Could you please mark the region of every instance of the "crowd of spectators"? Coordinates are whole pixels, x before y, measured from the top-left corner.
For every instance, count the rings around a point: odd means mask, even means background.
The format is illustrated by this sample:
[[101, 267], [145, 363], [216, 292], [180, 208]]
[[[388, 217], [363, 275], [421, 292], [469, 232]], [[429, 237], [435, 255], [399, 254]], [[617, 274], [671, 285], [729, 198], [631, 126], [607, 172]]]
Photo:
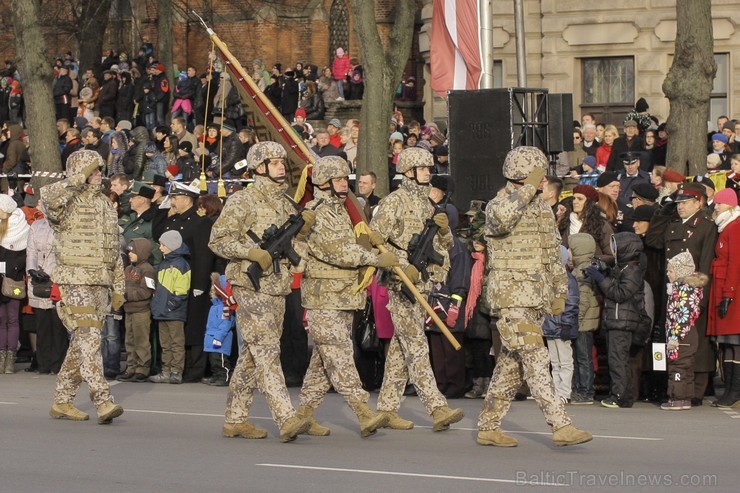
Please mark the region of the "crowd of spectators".
[[[712, 390], [718, 359], [725, 384], [724, 406], [740, 399], [740, 348], [740, 314], [733, 300], [739, 269], [730, 242], [740, 241], [737, 203], [740, 186], [740, 124], [723, 117], [707, 140], [707, 176], [687, 177], [666, 167], [666, 127], [648, 113], [647, 102], [642, 98], [620, 126], [598, 123], [589, 113], [573, 126], [574, 150], [559, 155], [556, 175], [547, 177], [542, 196], [552, 207], [563, 244], [563, 259], [572, 275], [566, 313], [547, 319], [543, 332], [550, 348], [557, 393], [566, 404], [591, 404], [599, 393], [606, 408], [630, 407], [636, 399], [663, 402], [663, 409], [682, 410], [701, 403]], [[55, 61], [53, 94], [62, 163], [77, 149], [95, 149], [106, 163], [107, 193], [120, 218], [122, 252], [133, 286], [123, 313], [112, 313], [105, 326], [102, 349], [106, 376], [129, 382], [156, 381], [162, 364], [157, 317], [141, 322], [142, 307], [151, 302], [153, 286], [140, 283], [142, 262], [157, 270], [162, 261], [160, 243], [188, 260], [189, 287], [177, 296], [189, 298], [183, 314], [182, 381], [226, 386], [238, 351], [239, 337], [233, 337], [233, 350], [213, 352], [213, 336], [204, 343], [212, 300], [221, 300], [220, 310], [230, 306], [223, 274], [225, 264], [206, 247], [211, 225], [221, 212], [224, 200], [217, 195], [216, 178], [229, 179], [228, 194], [242, 186], [238, 179], [247, 178], [239, 165], [256, 139], [234, 84], [217, 62], [200, 74], [194, 65], [181, 72], [165, 69], [145, 44], [134, 59], [112, 50], [104, 60], [102, 73], [80, 72], [70, 52]], [[430, 300], [466, 350], [457, 353], [445, 350], [438, 333], [430, 329], [431, 357], [439, 388], [448, 398], [483, 397], [501, 344], [482, 288], [486, 271], [485, 203], [476, 201], [460, 211], [450, 203], [446, 208], [460, 238], [446, 291], [463, 299], [459, 312], [437, 299]], [[355, 171], [361, 123], [357, 120], [323, 122], [327, 103], [363, 97], [364, 81], [361, 64], [340, 49], [326, 68], [300, 62], [284, 72], [278, 62], [269, 71], [259, 58], [252, 63], [254, 81], [319, 156], [340, 155], [348, 161], [348, 174]], [[11, 61], [2, 72], [0, 164], [8, 176], [0, 186], [0, 259], [7, 267], [1, 277], [22, 282], [26, 271], [43, 271], [53, 277], [53, 235], [35, 191], [15, 176], [32, 170], [24, 128], [21, 78]], [[0, 295], [0, 369], [12, 374], [22, 326], [28, 334], [33, 360], [29, 371], [57, 373], [66, 349], [66, 336], [49, 299], [36, 297], [29, 279], [24, 300]], [[396, 107], [388, 127], [388, 175], [393, 178], [399, 153], [407, 147], [420, 147], [435, 156], [430, 198], [437, 203], [453, 191], [446, 134], [433, 122], [408, 121]], [[281, 349], [284, 374], [289, 385], [300, 385], [308, 363], [308, 339], [301, 320], [300, 274], [296, 272], [293, 293], [288, 296]], [[357, 363], [365, 388], [376, 389], [382, 380], [383, 348], [378, 351], [357, 350]], [[393, 334], [384, 288], [373, 284], [368, 298], [384, 348]], [[375, 194], [376, 173], [358, 174], [355, 189], [369, 218], [380, 200]], [[685, 386], [670, 385], [666, 372], [653, 370], [651, 343], [665, 343], [670, 375], [680, 372]], [[697, 303], [686, 308], [691, 323], [676, 319], [673, 294], [687, 290], [690, 285]], [[398, 88], [400, 99], [415, 99], [415, 80], [408, 78]], [[710, 277], [706, 285], [694, 286], [689, 278], [696, 273]], [[190, 183], [203, 173], [209, 181], [205, 191]], [[170, 230], [181, 231], [181, 241], [164, 236]], [[690, 253], [676, 268], [669, 268], [684, 251]], [[129, 367], [121, 368], [123, 340]]]

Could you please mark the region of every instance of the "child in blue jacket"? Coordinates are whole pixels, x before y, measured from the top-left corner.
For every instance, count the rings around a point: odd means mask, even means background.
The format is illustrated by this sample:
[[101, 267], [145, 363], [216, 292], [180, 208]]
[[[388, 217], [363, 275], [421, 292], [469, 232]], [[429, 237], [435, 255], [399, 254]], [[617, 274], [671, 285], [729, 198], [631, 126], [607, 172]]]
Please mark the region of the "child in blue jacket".
[[551, 362], [553, 382], [557, 396], [566, 404], [570, 402], [574, 367], [572, 341], [578, 337], [579, 331], [579, 284], [568, 268], [570, 258], [568, 248], [560, 246], [561, 255], [568, 277], [568, 295], [564, 312], [559, 315], [547, 315], [543, 325], [543, 335], [546, 340]]
[[187, 317], [187, 303], [191, 280], [190, 266], [185, 258], [190, 253], [187, 247], [183, 242], [179, 231], [170, 230], [162, 234], [159, 241], [164, 258], [158, 269], [156, 287], [151, 306], [153, 318], [159, 321], [159, 335], [162, 352], [162, 370], [158, 375], [152, 376], [148, 380], [154, 383], [167, 383], [178, 384], [182, 383], [182, 373], [184, 368], [185, 348], [184, 323]]
[[212, 305], [209, 311], [204, 342], [204, 352], [209, 353], [209, 359], [212, 375], [201, 379], [201, 383], [213, 386], [227, 386], [233, 369], [230, 358], [233, 340], [233, 330], [235, 326], [235, 314], [237, 306], [231, 287], [225, 276], [214, 272], [211, 276], [212, 280], [211, 299]]

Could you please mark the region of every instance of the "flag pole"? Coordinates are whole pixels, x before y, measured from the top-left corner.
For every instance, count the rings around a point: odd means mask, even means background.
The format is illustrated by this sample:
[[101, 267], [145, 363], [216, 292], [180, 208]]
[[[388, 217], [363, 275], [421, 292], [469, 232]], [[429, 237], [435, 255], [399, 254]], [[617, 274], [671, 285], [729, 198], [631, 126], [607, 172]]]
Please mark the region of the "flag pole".
[[479, 89], [490, 89], [494, 87], [493, 60], [493, 17], [492, 0], [479, 0], [479, 7], [480, 31], [479, 41], [481, 49], [482, 69], [481, 78], [479, 84]]

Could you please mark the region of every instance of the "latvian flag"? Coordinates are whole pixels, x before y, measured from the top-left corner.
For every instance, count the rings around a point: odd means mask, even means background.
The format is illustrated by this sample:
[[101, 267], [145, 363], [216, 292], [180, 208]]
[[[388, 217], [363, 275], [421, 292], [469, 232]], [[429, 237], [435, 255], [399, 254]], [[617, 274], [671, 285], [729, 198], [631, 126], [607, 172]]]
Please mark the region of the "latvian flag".
[[445, 98], [447, 91], [453, 89], [478, 89], [482, 71], [482, 60], [480, 36], [479, 7], [480, 0], [434, 0], [433, 9], [431, 41], [431, 88]]

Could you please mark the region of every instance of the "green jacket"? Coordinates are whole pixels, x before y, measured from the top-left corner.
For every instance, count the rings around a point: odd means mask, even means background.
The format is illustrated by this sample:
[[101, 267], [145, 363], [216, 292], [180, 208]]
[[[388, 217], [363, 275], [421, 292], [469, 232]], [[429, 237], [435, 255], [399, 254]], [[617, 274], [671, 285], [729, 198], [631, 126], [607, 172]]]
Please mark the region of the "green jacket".
[[118, 224], [123, 230], [123, 236], [128, 246], [134, 238], [143, 238], [148, 239], [151, 243], [151, 254], [148, 260], [151, 265], [156, 269], [162, 260], [162, 254], [153, 236], [152, 227], [152, 222], [157, 210], [157, 205], [153, 205], [146, 211], [139, 216], [136, 212], [132, 212], [128, 215], [124, 215], [119, 219]]

